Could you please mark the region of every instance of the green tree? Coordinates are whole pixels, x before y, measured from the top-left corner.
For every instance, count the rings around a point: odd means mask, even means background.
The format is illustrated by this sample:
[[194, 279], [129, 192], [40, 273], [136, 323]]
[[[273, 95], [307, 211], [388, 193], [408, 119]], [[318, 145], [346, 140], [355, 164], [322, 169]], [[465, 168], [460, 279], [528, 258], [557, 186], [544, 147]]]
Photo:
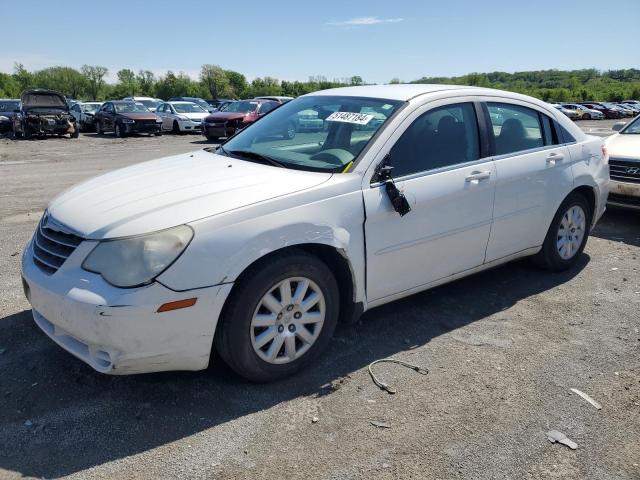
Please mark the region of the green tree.
[[117, 72], [118, 83], [115, 87], [115, 96], [134, 96], [139, 93], [140, 89], [135, 73], [129, 69], [122, 69]]
[[106, 67], [98, 66], [91, 66], [86, 64], [82, 66], [81, 70], [87, 81], [87, 89], [90, 99], [96, 100], [100, 97], [100, 93], [105, 83], [104, 77], [108, 74], [108, 70]]
[[350, 79], [350, 85], [355, 86], [363, 85], [364, 83], [364, 82], [361, 76], [352, 76]]
[[224, 70], [220, 66], [209, 64], [201, 65], [200, 81], [212, 99], [223, 98], [226, 92], [228, 93], [230, 82]]
[[13, 78], [17, 83], [21, 91], [33, 87], [33, 75], [24, 68], [23, 64], [15, 63], [14, 67], [14, 71]]
[[21, 92], [20, 85], [12, 75], [0, 72], [0, 98], [15, 98], [19, 97]]
[[234, 98], [243, 98], [248, 90], [249, 85], [246, 79], [245, 75], [235, 71], [229, 70], [224, 71], [229, 83], [228, 96]]
[[155, 96], [155, 83], [156, 81], [153, 72], [146, 70], [139, 70], [139, 71], [136, 77], [136, 80], [140, 88], [141, 94], [145, 96]]

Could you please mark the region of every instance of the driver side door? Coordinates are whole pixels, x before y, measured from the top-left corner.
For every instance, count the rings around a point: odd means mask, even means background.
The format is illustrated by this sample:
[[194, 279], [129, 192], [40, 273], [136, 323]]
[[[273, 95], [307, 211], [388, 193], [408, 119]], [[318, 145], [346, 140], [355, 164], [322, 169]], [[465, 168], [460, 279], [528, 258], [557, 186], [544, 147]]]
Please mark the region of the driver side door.
[[372, 178], [372, 183], [363, 189], [366, 218], [365, 227], [367, 267], [367, 297], [369, 302], [380, 303], [425, 289], [429, 286], [450, 276], [483, 264], [491, 227], [496, 178], [496, 170], [479, 130], [479, 123], [484, 122], [478, 106], [470, 101], [457, 103], [440, 102], [422, 107], [411, 114], [389, 140], [392, 145], [388, 151], [396, 186], [407, 198], [412, 210], [402, 217], [393, 209], [383, 184]]

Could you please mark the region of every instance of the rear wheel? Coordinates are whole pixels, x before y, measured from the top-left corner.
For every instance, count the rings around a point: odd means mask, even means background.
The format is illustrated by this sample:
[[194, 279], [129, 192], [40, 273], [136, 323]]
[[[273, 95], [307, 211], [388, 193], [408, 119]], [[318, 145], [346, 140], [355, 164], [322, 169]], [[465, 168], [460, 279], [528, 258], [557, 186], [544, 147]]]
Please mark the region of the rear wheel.
[[550, 226], [541, 250], [534, 258], [535, 263], [544, 268], [553, 271], [560, 271], [568, 269], [575, 263], [585, 247], [589, 231], [592, 214], [589, 204], [584, 196], [578, 193], [571, 193], [564, 201], [559, 208]]
[[216, 347], [219, 354], [232, 369], [249, 381], [266, 382], [289, 376], [309, 364], [326, 348], [336, 326], [339, 310], [339, 294], [336, 280], [328, 267], [318, 259], [302, 251], [297, 250], [272, 257], [266, 262], [255, 268], [235, 287], [222, 315], [216, 336]]
[[591, 118], [591, 115], [589, 113], [585, 113], [583, 116], [583, 119], [588, 120], [592, 119]]

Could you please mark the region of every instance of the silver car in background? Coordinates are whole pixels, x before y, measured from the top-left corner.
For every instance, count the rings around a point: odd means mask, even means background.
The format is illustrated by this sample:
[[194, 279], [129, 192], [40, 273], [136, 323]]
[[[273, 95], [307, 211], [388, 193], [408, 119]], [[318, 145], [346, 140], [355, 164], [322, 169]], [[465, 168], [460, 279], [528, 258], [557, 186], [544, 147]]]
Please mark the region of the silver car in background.
[[162, 130], [170, 130], [175, 133], [195, 132], [200, 133], [200, 129], [202, 121], [210, 113], [195, 102], [181, 101], [168, 101], [160, 104], [155, 112], [162, 120]]
[[70, 109], [71, 112], [76, 119], [80, 131], [94, 131], [95, 129], [94, 115], [99, 109], [102, 106], [103, 102], [77, 102], [72, 105]]

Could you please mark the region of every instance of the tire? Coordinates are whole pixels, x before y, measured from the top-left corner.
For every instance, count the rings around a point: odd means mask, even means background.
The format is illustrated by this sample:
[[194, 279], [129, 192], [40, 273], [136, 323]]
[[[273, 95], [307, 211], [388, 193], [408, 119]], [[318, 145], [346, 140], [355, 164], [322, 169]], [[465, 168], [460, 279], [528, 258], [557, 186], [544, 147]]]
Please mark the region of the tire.
[[97, 135], [103, 135], [103, 133], [104, 133], [102, 129], [99, 121], [96, 121], [95, 124], [95, 130]]
[[591, 119], [591, 115], [589, 113], [585, 113], [583, 116], [584, 121], [585, 120], [589, 120]]
[[159, 131], [155, 133], [155, 136], [159, 136], [158, 137], [163, 135], [163, 133], [161, 129]]
[[175, 120], [173, 121], [172, 132], [174, 134], [181, 134], [182, 132], [180, 130], [178, 122]]
[[[339, 314], [339, 293], [337, 283], [330, 269], [319, 259], [300, 250], [291, 250], [285, 253], [269, 256], [269, 261], [261, 262], [252, 268], [235, 287], [223, 310], [215, 337], [216, 350], [225, 362], [239, 375], [252, 382], [269, 382], [292, 375], [312, 362], [327, 346], [333, 334]], [[284, 283], [284, 290], [291, 292], [292, 300], [283, 299], [279, 293]], [[304, 314], [301, 306], [316, 299], [315, 303]], [[301, 297], [303, 301], [295, 302], [298, 290], [307, 292]], [[272, 300], [268, 309], [264, 304], [269, 294]], [[265, 322], [265, 325], [255, 325], [255, 322]], [[305, 280], [309, 285], [304, 289]]]
[[32, 137], [32, 133], [30, 128], [26, 122], [23, 126], [23, 130], [22, 137], [24, 139], [31, 139]]
[[206, 135], [206, 137], [208, 141], [217, 142], [219, 141], [219, 137], [215, 136], [212, 136]]
[[124, 138], [126, 137], [126, 133], [124, 132], [120, 123], [116, 122], [114, 128], [114, 133], [116, 137], [120, 138]]
[[[588, 238], [592, 216], [591, 208], [586, 198], [578, 193], [571, 193], [561, 204], [552, 221], [544, 241], [542, 249], [533, 258], [534, 262], [542, 268], [552, 271], [563, 271], [572, 267], [583, 252]], [[575, 238], [581, 233], [579, 240]]]
[[74, 139], [78, 139], [79, 137], [80, 131], [79, 127], [80, 128], [78, 124], [76, 124], [73, 132], [70, 136], [70, 138]]

